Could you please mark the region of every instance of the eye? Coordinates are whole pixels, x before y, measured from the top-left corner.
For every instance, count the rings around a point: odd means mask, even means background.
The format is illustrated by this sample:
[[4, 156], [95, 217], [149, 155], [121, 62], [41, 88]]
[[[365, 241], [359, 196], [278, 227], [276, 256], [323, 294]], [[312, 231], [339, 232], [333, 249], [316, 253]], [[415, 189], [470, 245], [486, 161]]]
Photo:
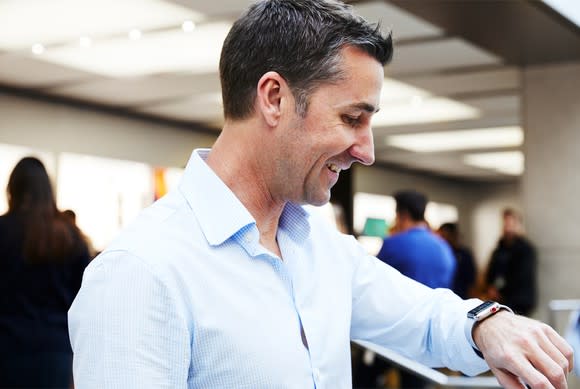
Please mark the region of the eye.
[[355, 116], [347, 115], [343, 115], [342, 118], [343, 122], [351, 126], [355, 127], [361, 124], [361, 116]]

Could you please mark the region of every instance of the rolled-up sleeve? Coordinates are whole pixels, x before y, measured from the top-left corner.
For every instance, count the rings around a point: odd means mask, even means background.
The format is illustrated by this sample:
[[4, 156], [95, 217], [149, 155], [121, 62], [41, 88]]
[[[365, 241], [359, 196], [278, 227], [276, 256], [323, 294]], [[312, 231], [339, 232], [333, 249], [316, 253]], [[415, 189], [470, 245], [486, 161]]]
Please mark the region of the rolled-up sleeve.
[[69, 332], [74, 355], [73, 370], [76, 389], [131, 388], [186, 388], [191, 356], [191, 332], [187, 325], [176, 296], [154, 269], [135, 256], [125, 251], [106, 252], [93, 261], [85, 271], [81, 288], [69, 312]]

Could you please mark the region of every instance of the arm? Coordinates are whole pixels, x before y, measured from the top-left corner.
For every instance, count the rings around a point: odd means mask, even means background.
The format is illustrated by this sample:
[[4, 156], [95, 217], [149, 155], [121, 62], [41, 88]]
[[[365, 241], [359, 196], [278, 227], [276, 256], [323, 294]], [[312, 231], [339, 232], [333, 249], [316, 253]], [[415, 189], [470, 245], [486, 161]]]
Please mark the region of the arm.
[[487, 364], [473, 352], [470, 336], [471, 326], [466, 317], [467, 311], [480, 304], [479, 300], [462, 300], [450, 291], [443, 289], [433, 290], [402, 275], [397, 271], [372, 257], [360, 255], [357, 259], [353, 275], [353, 295], [351, 327], [351, 338], [365, 340], [391, 349], [427, 365], [434, 367], [446, 366], [455, 370], [460, 370], [469, 375], [478, 374], [488, 369]]
[[573, 350], [552, 328], [547, 325], [525, 317], [514, 315], [506, 311], [502, 311], [474, 326], [473, 333], [473, 338], [488, 364], [502, 386], [509, 389], [523, 387], [519, 381], [518, 377], [532, 388], [567, 388], [566, 375], [571, 369], [573, 365]]
[[[366, 340], [390, 348], [429, 366], [445, 366], [472, 375], [483, 372], [489, 366], [502, 385], [507, 388], [523, 388], [516, 377], [519, 377], [533, 388], [567, 388], [565, 377], [573, 364], [572, 349], [551, 327], [531, 319], [505, 312], [501, 312], [474, 326], [471, 339], [470, 332], [472, 327], [466, 324], [466, 314], [468, 310], [479, 304], [479, 300], [462, 300], [453, 294], [440, 289], [431, 290], [401, 275], [379, 261], [372, 261], [372, 257], [365, 257], [360, 260], [353, 276], [353, 299], [351, 333], [351, 338]], [[472, 349], [472, 342], [482, 351], [485, 361], [476, 356]]]
[[93, 261], [86, 270], [81, 288], [69, 312], [69, 331], [74, 354], [73, 366], [75, 385], [78, 389], [93, 388], [121, 388], [125, 389], [150, 387], [161, 388], [186, 388], [190, 361], [190, 332], [181, 313], [179, 302], [172, 291], [147, 264], [126, 251], [107, 252]]

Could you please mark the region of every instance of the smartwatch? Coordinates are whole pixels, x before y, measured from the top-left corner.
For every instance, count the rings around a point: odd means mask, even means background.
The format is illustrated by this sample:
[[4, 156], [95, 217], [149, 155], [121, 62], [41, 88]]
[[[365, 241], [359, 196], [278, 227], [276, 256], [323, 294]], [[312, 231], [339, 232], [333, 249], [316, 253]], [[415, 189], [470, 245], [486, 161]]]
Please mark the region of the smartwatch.
[[467, 317], [473, 321], [478, 322], [483, 320], [495, 314], [501, 310], [504, 309], [512, 313], [514, 313], [512, 309], [507, 306], [498, 303], [494, 301], [485, 301], [485, 302], [474, 308], [467, 313]]

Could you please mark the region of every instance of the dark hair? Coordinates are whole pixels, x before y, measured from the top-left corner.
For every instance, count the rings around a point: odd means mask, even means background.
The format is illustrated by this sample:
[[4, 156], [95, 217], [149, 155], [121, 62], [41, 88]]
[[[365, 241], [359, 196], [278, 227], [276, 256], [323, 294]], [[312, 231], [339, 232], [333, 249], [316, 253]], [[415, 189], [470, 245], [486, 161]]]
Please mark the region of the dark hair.
[[427, 197], [423, 194], [414, 190], [404, 190], [397, 192], [393, 195], [395, 199], [396, 203], [396, 213], [404, 213], [408, 214], [411, 219], [415, 221], [424, 221], [424, 215], [427, 203]]
[[269, 71], [278, 72], [288, 83], [296, 100], [298, 114], [305, 115], [308, 105], [308, 97], [316, 87], [325, 82], [335, 82], [343, 77], [340, 61], [340, 50], [347, 45], [355, 46], [366, 52], [383, 65], [389, 62], [392, 56], [392, 40], [389, 33], [385, 38], [381, 35], [379, 26], [373, 26], [353, 13], [350, 6], [331, 0], [263, 0], [251, 6], [234, 24], [225, 40], [222, 48], [219, 67], [225, 118], [240, 119], [248, 117], [253, 111], [257, 84], [261, 76]]
[[19, 161], [11, 173], [7, 187], [7, 191], [9, 207], [9, 213], [21, 215], [24, 225], [24, 231], [23, 254], [25, 259], [30, 262], [60, 262], [69, 257], [81, 254], [87, 247], [78, 228], [66, 222], [65, 218], [57, 209], [49, 177], [44, 166], [41, 161], [33, 157], [26, 157]]
[[447, 222], [440, 225], [439, 230], [444, 231], [451, 235], [452, 236], [457, 237], [458, 235], [458, 227], [457, 223]]

